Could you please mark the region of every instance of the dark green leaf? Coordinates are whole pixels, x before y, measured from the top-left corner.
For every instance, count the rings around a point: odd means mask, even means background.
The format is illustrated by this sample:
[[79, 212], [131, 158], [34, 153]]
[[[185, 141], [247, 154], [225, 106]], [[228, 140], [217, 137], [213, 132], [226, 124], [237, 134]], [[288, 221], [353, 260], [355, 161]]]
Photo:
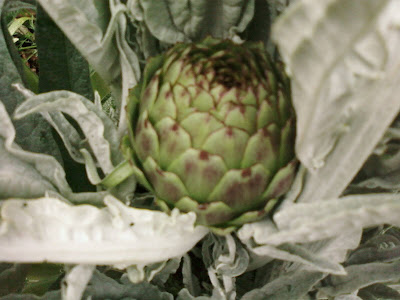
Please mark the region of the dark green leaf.
[[360, 290], [358, 294], [359, 297], [364, 300], [400, 300], [400, 293], [393, 289], [382, 284], [375, 284]]
[[268, 1], [264, 0], [255, 0], [255, 5], [254, 16], [250, 23], [246, 29], [241, 36], [246, 40], [251, 41], [262, 41], [266, 46], [270, 36], [271, 19], [270, 16], [270, 9], [268, 3]]
[[[89, 66], [87, 62], [64, 34], [48, 15], [40, 5], [37, 5], [36, 41], [38, 48], [40, 72], [39, 83], [39, 91], [43, 93], [55, 90], [68, 90], [82, 95], [93, 101], [94, 96], [90, 76]], [[55, 138], [60, 148], [64, 163], [67, 179], [73, 190], [77, 192], [83, 192], [88, 190], [87, 187], [91, 187], [86, 175], [86, 172], [83, 165], [79, 164], [72, 160], [62, 142], [57, 135]]]
[[[0, 40], [0, 68], [1, 72], [0, 87], [0, 99], [4, 104], [9, 114], [12, 115], [16, 107], [24, 101], [24, 97], [11, 85], [14, 83], [27, 83], [24, 79], [24, 69], [20, 58], [9, 34], [5, 21], [7, 11], [3, 11], [3, 6], [13, 1], [8, 1], [0, 0], [1, 21]], [[53, 155], [60, 160], [60, 155], [59, 150], [53, 138], [50, 127], [44, 119], [39, 115], [35, 115], [13, 122], [17, 132], [16, 142], [27, 151], [43, 153]]]
[[44, 296], [40, 297], [30, 294], [11, 294], [0, 298], [0, 300], [60, 300], [61, 298], [61, 292], [59, 291], [53, 291], [45, 294]]
[[27, 294], [29, 293], [37, 295], [41, 295], [45, 294], [54, 283], [59, 279], [62, 274], [64, 269], [63, 265], [49, 264], [31, 264], [29, 271], [26, 275], [26, 281], [22, 293]]
[[15, 265], [5, 270], [0, 273], [0, 297], [11, 293], [15, 293], [19, 292], [22, 288], [24, 284], [26, 275], [30, 269], [30, 265]]
[[40, 70], [39, 87], [40, 92], [47, 92], [55, 90], [68, 90], [82, 95], [89, 99], [93, 100], [93, 92], [90, 79], [89, 67], [87, 62], [80, 54], [68, 39], [47, 14], [40, 5], [38, 5], [37, 12], [36, 39], [39, 55]]

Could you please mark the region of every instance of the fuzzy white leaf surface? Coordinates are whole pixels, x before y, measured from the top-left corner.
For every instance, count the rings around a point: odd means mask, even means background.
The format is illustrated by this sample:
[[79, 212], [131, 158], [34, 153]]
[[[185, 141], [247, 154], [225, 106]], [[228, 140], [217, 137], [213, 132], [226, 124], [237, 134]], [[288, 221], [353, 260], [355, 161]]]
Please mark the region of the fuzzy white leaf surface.
[[44, 261], [58, 263], [116, 265], [120, 267], [126, 267], [132, 264], [148, 264], [162, 261], [175, 257], [181, 257], [208, 233], [208, 229], [200, 226], [194, 226], [195, 213], [180, 214], [177, 210], [173, 210], [170, 216], [162, 212], [131, 208], [127, 206], [112, 196], [106, 196], [104, 200], [106, 207], [101, 209], [88, 205], [81, 205], [73, 206], [54, 198], [42, 198], [28, 201], [15, 199], [4, 201], [1, 207], [0, 246], [0, 261], [7, 262], [40, 262]]
[[400, 16], [399, 1], [379, 0], [298, 0], [278, 20], [273, 29], [273, 33], [291, 78], [293, 102], [296, 110], [297, 122], [296, 154], [310, 172], [306, 185], [298, 201], [316, 201], [339, 196], [346, 187], [370, 154], [400, 109], [400, 103], [397, 97], [400, 92], [400, 58], [398, 54], [400, 50]]

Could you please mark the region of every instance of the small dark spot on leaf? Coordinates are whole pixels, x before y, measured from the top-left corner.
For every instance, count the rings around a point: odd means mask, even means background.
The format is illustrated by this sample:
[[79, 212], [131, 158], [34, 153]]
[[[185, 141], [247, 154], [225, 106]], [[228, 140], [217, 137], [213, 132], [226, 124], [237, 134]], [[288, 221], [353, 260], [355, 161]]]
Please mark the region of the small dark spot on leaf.
[[251, 176], [252, 172], [250, 168], [249, 168], [242, 170], [242, 174], [241, 172], [242, 177], [247, 177]]
[[174, 131], [177, 131], [179, 127], [179, 126], [176, 122], [172, 127], [173, 132]]
[[133, 225], [134, 227], [134, 222], [132, 222], [128, 225], [132, 227]]
[[199, 157], [201, 160], [207, 160], [209, 159], [209, 155], [208, 152], [204, 151], [201, 151]]
[[194, 166], [193, 162], [189, 161], [186, 161], [185, 164], [185, 174], [187, 175], [193, 171], [194, 167]]
[[230, 137], [234, 136], [233, 135], [233, 131], [231, 127], [228, 127], [226, 130], [226, 135]]
[[141, 142], [142, 148], [144, 151], [144, 152], [148, 154], [150, 152], [151, 146], [151, 141], [149, 137], [145, 135], [143, 136], [142, 137]]
[[208, 208], [209, 204], [205, 203], [203, 204], [199, 204], [198, 207], [200, 210], [204, 210]]
[[165, 182], [163, 187], [163, 191], [164, 189], [166, 195], [168, 195], [168, 199], [175, 202], [177, 201], [181, 198], [181, 194], [177, 187], [173, 184], [166, 182]]
[[262, 130], [263, 135], [266, 137], [270, 134], [269, 133], [266, 127], [265, 126]]
[[145, 98], [149, 97], [151, 92], [151, 88], [146, 88], [145, 93], [144, 91], [144, 96]]
[[265, 211], [264, 210], [260, 210], [260, 212], [259, 210], [257, 214], [258, 216], [259, 217], [260, 217], [264, 215], [265, 215]]

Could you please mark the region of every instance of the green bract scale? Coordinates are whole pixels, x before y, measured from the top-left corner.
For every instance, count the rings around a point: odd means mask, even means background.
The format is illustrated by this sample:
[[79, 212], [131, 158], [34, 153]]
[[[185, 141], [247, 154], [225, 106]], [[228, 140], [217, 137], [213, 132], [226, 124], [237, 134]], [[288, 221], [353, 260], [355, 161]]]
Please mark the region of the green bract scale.
[[148, 62], [142, 81], [133, 91], [128, 105], [129, 135], [129, 145], [124, 151], [135, 166], [135, 174], [139, 181], [156, 195], [157, 202], [165, 211], [175, 207], [184, 212], [194, 211], [197, 215], [197, 223], [208, 226], [218, 233], [226, 233], [245, 223], [259, 219], [268, 213], [280, 197], [288, 191], [295, 173], [296, 161], [294, 154], [295, 122], [287, 84], [277, 67], [272, 65], [260, 44], [248, 43], [237, 45], [230, 41], [207, 38], [199, 44], [177, 44], [163, 55], [154, 58]]

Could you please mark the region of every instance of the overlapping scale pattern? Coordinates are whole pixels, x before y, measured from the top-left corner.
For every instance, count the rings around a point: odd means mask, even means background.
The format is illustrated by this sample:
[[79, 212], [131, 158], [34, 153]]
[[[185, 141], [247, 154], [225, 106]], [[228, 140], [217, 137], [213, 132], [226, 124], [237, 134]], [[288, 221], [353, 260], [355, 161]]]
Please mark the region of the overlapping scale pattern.
[[262, 47], [257, 44], [236, 45], [230, 41], [222, 41], [209, 38], [198, 44], [179, 44], [172, 48], [160, 59], [148, 67], [147, 77], [138, 94], [139, 109], [137, 115], [130, 113], [131, 140], [145, 178], [153, 189], [161, 206], [167, 209], [177, 207], [184, 211], [196, 211], [198, 223], [211, 226], [217, 231], [222, 228], [232, 228], [245, 222], [260, 218], [268, 212], [279, 197], [286, 193], [294, 176], [296, 165], [294, 153], [295, 123], [290, 101], [288, 87], [267, 58]]

